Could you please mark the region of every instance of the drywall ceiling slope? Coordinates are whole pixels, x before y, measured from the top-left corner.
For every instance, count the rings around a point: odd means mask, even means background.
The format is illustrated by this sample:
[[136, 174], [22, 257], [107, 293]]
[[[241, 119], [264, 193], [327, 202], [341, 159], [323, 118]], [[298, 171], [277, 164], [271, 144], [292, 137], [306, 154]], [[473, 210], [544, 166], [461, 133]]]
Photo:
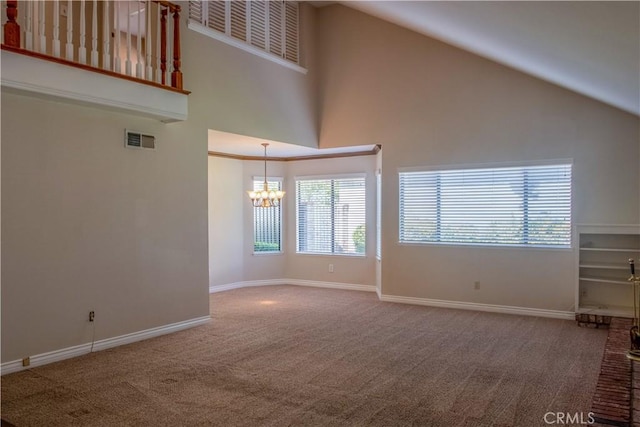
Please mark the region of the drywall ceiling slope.
[[636, 115], [640, 115], [640, 1], [611, 2], [607, 1], [518, 1], [506, 2], [484, 1], [341, 1], [345, 5], [445, 42], [614, 106]]

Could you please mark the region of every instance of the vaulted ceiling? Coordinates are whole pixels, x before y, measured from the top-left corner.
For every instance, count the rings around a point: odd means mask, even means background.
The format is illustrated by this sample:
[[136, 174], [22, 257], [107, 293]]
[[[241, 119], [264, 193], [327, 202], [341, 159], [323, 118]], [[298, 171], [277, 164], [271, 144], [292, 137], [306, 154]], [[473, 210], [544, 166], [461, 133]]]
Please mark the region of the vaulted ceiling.
[[340, 1], [344, 5], [440, 40], [632, 113], [640, 116], [640, 1], [613, 2], [609, 1], [372, 1]]

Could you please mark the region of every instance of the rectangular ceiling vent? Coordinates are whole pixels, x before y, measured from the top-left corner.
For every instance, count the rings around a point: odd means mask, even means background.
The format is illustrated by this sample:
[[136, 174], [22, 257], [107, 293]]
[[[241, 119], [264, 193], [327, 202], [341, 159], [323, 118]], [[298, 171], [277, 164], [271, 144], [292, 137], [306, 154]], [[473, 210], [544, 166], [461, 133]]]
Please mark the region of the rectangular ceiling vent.
[[125, 132], [125, 146], [130, 148], [134, 148], [155, 149], [155, 136], [150, 135], [135, 131], [127, 130]]

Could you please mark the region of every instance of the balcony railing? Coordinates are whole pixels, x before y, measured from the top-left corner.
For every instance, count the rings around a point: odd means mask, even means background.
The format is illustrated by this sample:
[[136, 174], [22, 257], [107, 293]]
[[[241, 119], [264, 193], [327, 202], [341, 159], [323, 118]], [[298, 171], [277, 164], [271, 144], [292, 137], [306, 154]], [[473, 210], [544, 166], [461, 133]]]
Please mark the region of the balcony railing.
[[3, 49], [24, 53], [128, 79], [184, 92], [180, 53], [180, 6], [166, 1], [145, 1], [49, 0], [7, 1], [3, 35]]

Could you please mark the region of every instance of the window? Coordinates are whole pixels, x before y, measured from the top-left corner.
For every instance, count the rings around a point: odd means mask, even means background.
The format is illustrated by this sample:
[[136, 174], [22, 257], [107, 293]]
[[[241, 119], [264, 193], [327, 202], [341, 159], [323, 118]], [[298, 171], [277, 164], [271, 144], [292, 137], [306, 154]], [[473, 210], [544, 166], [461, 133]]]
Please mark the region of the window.
[[549, 247], [571, 247], [571, 178], [572, 166], [568, 164], [553, 165], [411, 172], [399, 173], [400, 195], [400, 242], [508, 245], [519, 245]]
[[299, 64], [299, 7], [296, 1], [271, 0], [231, 1], [211, 0], [209, 1], [189, 1], [189, 27], [202, 33], [248, 51], [270, 59], [277, 58], [282, 59], [290, 64]]
[[354, 177], [317, 179], [296, 179], [297, 225], [297, 253], [365, 255], [365, 233], [365, 176]]
[[[280, 253], [282, 249], [281, 243], [282, 239], [281, 228], [281, 206], [265, 208], [261, 207], [254, 207], [254, 253]], [[268, 178], [268, 189], [278, 190], [282, 190], [282, 183], [281, 179], [275, 178]], [[264, 178], [254, 178], [254, 190], [259, 191], [263, 190]]]

